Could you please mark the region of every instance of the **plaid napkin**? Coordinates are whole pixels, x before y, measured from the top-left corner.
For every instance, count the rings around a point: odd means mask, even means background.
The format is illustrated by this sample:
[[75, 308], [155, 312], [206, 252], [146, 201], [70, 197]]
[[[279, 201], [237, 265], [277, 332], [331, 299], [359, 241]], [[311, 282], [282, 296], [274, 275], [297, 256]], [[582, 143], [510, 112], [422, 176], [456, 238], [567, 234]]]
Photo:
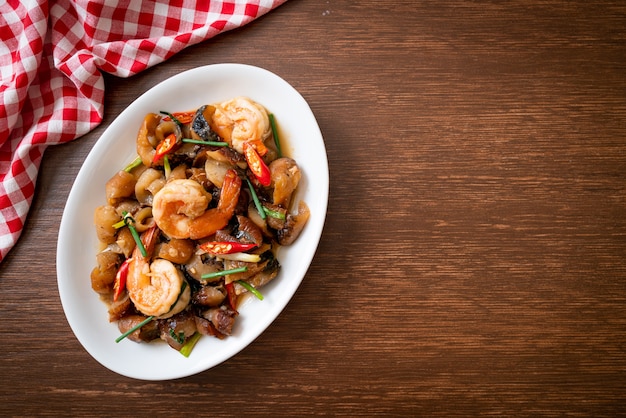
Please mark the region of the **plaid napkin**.
[[103, 0], [0, 0], [0, 260], [1, 262], [20, 236], [33, 198], [39, 165], [47, 146], [72, 140], [90, 131], [102, 121], [104, 92], [103, 71], [122, 77], [128, 77], [167, 59], [184, 48], [245, 24], [277, 7], [287, 0], [236, 0], [226, 1], [204, 0], [124, 0], [112, 2]]

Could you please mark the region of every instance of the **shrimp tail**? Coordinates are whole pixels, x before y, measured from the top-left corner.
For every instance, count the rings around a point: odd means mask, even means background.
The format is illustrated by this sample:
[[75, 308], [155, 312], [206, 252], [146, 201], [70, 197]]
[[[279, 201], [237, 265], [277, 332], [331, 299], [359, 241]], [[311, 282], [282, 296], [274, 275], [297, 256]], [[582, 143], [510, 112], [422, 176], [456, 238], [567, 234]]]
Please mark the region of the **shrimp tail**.
[[213, 234], [226, 226], [233, 215], [238, 203], [242, 182], [235, 170], [230, 169], [226, 173], [221, 191], [219, 200], [216, 208], [208, 210], [202, 215], [193, 219], [190, 223], [189, 228], [189, 234], [191, 239], [201, 239]]

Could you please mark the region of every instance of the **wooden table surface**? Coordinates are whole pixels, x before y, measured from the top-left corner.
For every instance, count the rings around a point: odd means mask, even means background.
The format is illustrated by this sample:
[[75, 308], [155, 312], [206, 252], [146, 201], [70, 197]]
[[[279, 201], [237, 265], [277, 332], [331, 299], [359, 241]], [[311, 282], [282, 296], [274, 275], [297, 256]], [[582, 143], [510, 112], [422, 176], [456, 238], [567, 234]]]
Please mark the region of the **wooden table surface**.
[[[280, 415], [411, 416], [464, 415], [615, 416], [626, 412], [626, 4], [621, 1], [413, 1], [292, 0], [247, 26], [189, 48], [166, 62], [127, 80], [107, 76], [105, 121], [94, 131], [70, 143], [48, 149], [41, 168], [36, 194], [23, 236], [0, 266], [1, 360], [0, 416], [148, 416], [190, 413], [208, 416]], [[267, 331], [236, 356], [211, 369], [191, 377], [161, 382], [138, 381], [115, 374], [94, 361], [72, 334], [60, 304], [55, 269], [58, 229], [67, 196], [83, 161], [104, 130], [130, 102], [160, 81], [187, 69], [220, 62], [238, 62], [266, 68], [292, 84], [310, 104], [324, 136], [330, 166], [330, 195], [326, 224], [316, 256], [294, 298]]]

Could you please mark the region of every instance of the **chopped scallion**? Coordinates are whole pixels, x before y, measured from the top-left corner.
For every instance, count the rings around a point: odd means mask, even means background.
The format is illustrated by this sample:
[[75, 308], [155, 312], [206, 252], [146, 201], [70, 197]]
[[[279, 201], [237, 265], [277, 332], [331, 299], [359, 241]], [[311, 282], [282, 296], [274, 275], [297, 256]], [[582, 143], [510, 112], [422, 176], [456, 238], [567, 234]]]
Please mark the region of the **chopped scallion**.
[[269, 115], [269, 119], [274, 139], [275, 145], [277, 149], [277, 151], [278, 157], [282, 157], [282, 153], [281, 148], [279, 136], [274, 115], [270, 113]]
[[239, 280], [235, 282], [239, 284], [253, 294], [260, 300], [264, 299], [263, 295], [254, 287], [247, 282], [246, 282], [242, 280]]
[[204, 280], [215, 278], [231, 274], [239, 273], [247, 271], [247, 266], [237, 268], [233, 269], [214, 272], [212, 273], [208, 273], [201, 276], [201, 279]]
[[187, 143], [198, 144], [202, 145], [215, 146], [227, 147], [229, 143], [216, 141], [211, 141], [197, 140], [189, 138], [184, 138], [183, 137], [182, 142]]
[[246, 177], [246, 180], [256, 208], [260, 215], [262, 219], [266, 219], [266, 214], [261, 204], [254, 188], [250, 180]]
[[118, 337], [114, 342], [118, 343], [131, 334], [145, 325], [152, 321], [155, 317], [154, 316], [150, 316], [146, 318], [146, 319], [130, 329]]
[[198, 341], [202, 335], [198, 332], [197, 332], [191, 336], [185, 343], [181, 349], [180, 352], [183, 356], [188, 357]]
[[284, 213], [277, 211], [272, 210], [264, 206], [263, 205], [263, 209], [265, 213], [269, 216], [277, 219], [284, 220], [286, 219], [286, 215]]
[[174, 329], [170, 328], [169, 331], [170, 336], [177, 342], [181, 345], [184, 341], [184, 336], [185, 338], [184, 332], [179, 332], [178, 335], [176, 334]]
[[124, 220], [122, 220], [112, 225], [115, 229], [118, 229], [123, 227], [127, 225], [126, 224]]
[[134, 225], [134, 220], [130, 214], [126, 211], [122, 212], [124, 222], [129, 229], [143, 257], [147, 257], [147, 252], [144, 246]]
[[129, 172], [131, 171], [135, 168], [142, 164], [142, 160], [140, 156], [137, 156], [135, 159], [124, 168], [124, 171]]
[[167, 179], [171, 173], [171, 168], [168, 157], [166, 154], [163, 158], [164, 166], [164, 170], [165, 178]]

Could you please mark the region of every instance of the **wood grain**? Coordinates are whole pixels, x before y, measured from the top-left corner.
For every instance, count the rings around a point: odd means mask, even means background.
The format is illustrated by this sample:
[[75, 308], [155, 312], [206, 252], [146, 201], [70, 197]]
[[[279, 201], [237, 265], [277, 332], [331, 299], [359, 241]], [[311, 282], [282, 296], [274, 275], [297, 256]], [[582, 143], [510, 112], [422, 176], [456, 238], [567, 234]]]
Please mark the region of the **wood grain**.
[[[0, 266], [2, 333], [0, 416], [155, 416], [174, 412], [221, 416], [274, 415], [388, 416], [491, 415], [520, 416], [617, 416], [626, 413], [626, 100], [626, 4], [616, 1], [404, 1], [292, 0], [252, 24], [187, 49], [165, 63], [127, 80], [106, 76], [107, 97], [104, 123], [85, 137], [46, 151], [29, 220], [18, 244]], [[274, 324], [248, 348], [223, 364], [192, 377], [166, 382], [142, 382], [118, 376], [95, 362], [76, 341], [65, 319], [56, 288], [55, 262], [57, 231], [67, 196], [84, 158], [113, 118], [143, 92], [168, 77], [194, 67], [217, 62], [240, 62], [263, 67], [280, 75], [302, 93], [318, 119], [327, 147], [331, 179], [329, 209], [322, 241], [301, 288]]]

